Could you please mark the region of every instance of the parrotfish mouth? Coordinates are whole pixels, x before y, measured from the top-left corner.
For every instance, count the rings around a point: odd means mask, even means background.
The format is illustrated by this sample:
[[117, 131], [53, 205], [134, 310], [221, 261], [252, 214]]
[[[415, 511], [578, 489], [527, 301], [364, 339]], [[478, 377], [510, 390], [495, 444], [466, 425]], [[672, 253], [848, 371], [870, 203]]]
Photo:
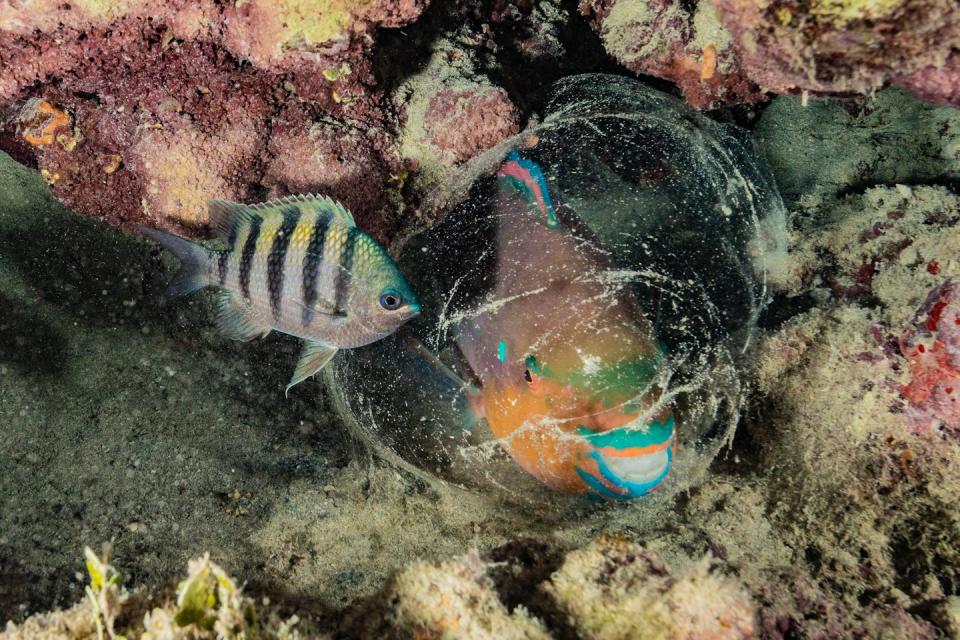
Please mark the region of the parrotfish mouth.
[[593, 473], [579, 466], [575, 468], [577, 473], [593, 494], [612, 500], [626, 500], [645, 496], [660, 486], [666, 479], [672, 467], [673, 447], [671, 443], [659, 452], [634, 458], [607, 457], [597, 451], [590, 454], [591, 459], [595, 462], [597, 471]]
[[666, 420], [650, 422], [645, 430], [624, 427], [601, 433], [591, 432], [581, 427], [578, 431], [594, 449], [588, 456], [592, 464], [576, 466], [576, 472], [593, 493], [605, 498], [619, 500], [641, 497], [650, 493], [665, 481], [671, 469], [675, 439], [675, 420], [670, 415]]
[[563, 442], [561, 457], [582, 482], [580, 492], [592, 497], [618, 501], [639, 498], [650, 494], [665, 482], [671, 470], [675, 446], [675, 419], [671, 416], [646, 422], [634, 421], [627, 425], [605, 431], [594, 431], [582, 425], [573, 433], [562, 429], [562, 425], [570, 421], [543, 416], [539, 419], [528, 420], [519, 428], [499, 439], [501, 446], [534, 477], [551, 486], [550, 472], [535, 460], [528, 459], [512, 444], [513, 440], [536, 434], [554, 443]]

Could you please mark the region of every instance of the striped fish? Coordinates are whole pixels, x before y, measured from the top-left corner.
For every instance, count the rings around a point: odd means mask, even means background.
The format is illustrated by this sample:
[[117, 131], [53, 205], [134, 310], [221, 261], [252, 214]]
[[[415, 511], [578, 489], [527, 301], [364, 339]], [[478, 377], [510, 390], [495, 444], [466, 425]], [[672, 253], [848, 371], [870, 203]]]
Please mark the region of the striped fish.
[[222, 289], [217, 316], [218, 326], [227, 337], [244, 341], [268, 334], [272, 329], [305, 339], [304, 350], [286, 391], [321, 370], [339, 349], [362, 346], [388, 336], [421, 311], [409, 285], [387, 253], [375, 240], [355, 226], [352, 215], [340, 204], [323, 196], [298, 195], [251, 206], [217, 199], [209, 202], [209, 220], [218, 237], [226, 242], [227, 247], [219, 251], [149, 227], [137, 228], [180, 258], [182, 266], [168, 288], [168, 295], [184, 295], [211, 285]]

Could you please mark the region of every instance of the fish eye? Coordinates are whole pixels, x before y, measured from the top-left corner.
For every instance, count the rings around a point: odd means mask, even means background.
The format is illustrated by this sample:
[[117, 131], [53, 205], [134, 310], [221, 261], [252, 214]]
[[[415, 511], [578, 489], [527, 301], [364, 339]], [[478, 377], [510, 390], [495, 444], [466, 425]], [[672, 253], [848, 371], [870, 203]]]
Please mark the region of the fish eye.
[[392, 291], [386, 291], [380, 297], [380, 305], [385, 309], [390, 311], [398, 309], [402, 305], [403, 301], [402, 297], [398, 294]]
[[524, 374], [524, 378], [528, 384], [531, 384], [541, 376], [541, 369], [536, 357], [532, 355], [528, 355], [524, 360], [525, 367]]

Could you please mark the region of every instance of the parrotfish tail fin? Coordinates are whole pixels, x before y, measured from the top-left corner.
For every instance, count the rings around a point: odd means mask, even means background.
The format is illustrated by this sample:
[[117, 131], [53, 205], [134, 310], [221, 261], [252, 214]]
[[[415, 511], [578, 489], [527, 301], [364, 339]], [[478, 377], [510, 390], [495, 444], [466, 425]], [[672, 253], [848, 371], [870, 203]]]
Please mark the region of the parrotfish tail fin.
[[210, 263], [212, 259], [213, 253], [203, 246], [172, 234], [137, 224], [138, 231], [161, 245], [180, 259], [181, 265], [179, 270], [167, 288], [166, 295], [170, 297], [183, 296], [213, 284], [210, 277]]
[[285, 389], [285, 396], [288, 396], [290, 389], [294, 386], [318, 373], [333, 357], [337, 353], [337, 348], [315, 341], [306, 341], [299, 361], [290, 382]]
[[522, 157], [516, 148], [508, 154], [497, 173], [498, 183], [504, 188], [512, 189], [523, 195], [531, 205], [536, 207], [542, 215], [547, 226], [551, 228], [559, 227], [559, 220], [555, 211], [546, 177], [540, 165], [532, 160]]

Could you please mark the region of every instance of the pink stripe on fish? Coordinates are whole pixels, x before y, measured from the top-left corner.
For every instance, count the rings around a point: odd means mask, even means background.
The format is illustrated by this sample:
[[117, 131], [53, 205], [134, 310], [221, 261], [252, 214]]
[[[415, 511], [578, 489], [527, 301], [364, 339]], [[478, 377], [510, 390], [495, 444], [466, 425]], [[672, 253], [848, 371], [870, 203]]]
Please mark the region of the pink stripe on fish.
[[501, 180], [506, 179], [514, 186], [529, 197], [532, 196], [536, 204], [545, 217], [548, 227], [556, 227], [559, 223], [554, 210], [545, 176], [538, 164], [528, 159], [523, 159], [515, 149], [507, 156], [507, 160], [502, 164], [497, 173], [497, 178]]

